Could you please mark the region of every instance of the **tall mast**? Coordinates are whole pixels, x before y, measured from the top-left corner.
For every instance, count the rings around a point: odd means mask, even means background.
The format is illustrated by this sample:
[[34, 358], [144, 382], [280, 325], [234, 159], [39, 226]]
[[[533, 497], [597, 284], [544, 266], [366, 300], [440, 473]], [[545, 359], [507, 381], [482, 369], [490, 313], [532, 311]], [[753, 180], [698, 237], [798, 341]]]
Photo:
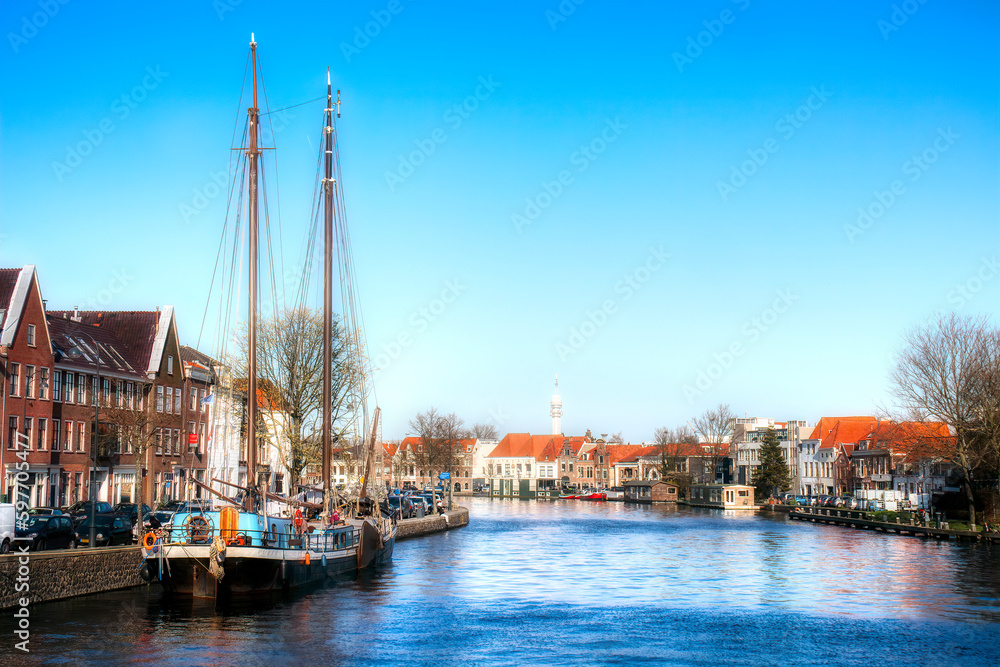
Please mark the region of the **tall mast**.
[[248, 322], [248, 348], [249, 352], [248, 369], [247, 410], [248, 419], [247, 464], [247, 485], [248, 491], [243, 508], [248, 512], [256, 511], [255, 500], [262, 495], [257, 487], [257, 439], [256, 430], [257, 408], [257, 313], [256, 309], [258, 280], [258, 237], [257, 233], [258, 213], [258, 160], [260, 152], [258, 145], [259, 113], [257, 102], [256, 57], [256, 44], [252, 35], [250, 44], [253, 69], [253, 106], [248, 111], [249, 133], [249, 146], [247, 154], [249, 161], [248, 207], [249, 219], [249, 299]]
[[325, 176], [323, 180], [324, 198], [324, 291], [323, 314], [323, 366], [322, 389], [322, 445], [323, 457], [322, 462], [323, 500], [324, 512], [331, 512], [331, 462], [332, 454], [331, 431], [332, 369], [332, 347], [333, 240], [333, 178], [332, 155], [333, 151], [332, 100], [332, 92], [329, 67], [327, 71], [328, 86], [325, 133]]

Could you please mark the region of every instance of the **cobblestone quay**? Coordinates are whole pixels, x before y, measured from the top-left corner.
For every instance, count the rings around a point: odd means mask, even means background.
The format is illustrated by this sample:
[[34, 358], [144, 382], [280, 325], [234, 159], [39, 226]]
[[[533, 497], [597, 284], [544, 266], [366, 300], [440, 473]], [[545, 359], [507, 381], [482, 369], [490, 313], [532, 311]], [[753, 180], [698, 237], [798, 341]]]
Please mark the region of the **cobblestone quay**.
[[7, 608], [19, 605], [19, 598], [26, 597], [32, 604], [92, 593], [109, 591], [141, 585], [145, 585], [138, 572], [142, 556], [140, 546], [104, 547], [21, 553], [15, 551], [0, 557], [0, 608]]

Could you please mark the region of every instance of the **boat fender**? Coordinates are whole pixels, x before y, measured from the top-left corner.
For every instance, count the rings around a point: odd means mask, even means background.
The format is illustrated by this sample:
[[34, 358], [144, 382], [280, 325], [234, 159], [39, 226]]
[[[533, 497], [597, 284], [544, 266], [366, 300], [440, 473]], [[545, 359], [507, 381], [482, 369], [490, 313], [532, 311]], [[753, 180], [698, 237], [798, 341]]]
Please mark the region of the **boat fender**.
[[216, 552], [215, 557], [217, 562], [221, 565], [225, 562], [226, 543], [221, 537], [217, 536], [214, 541], [215, 550]]
[[321, 556], [321, 563], [324, 569], [326, 568], [327, 564], [327, 558], [325, 554]]
[[310, 565], [311, 560], [309, 551], [306, 551], [304, 559], [304, 564], [308, 566], [309, 565]]
[[143, 562], [139, 569], [139, 575], [142, 580], [148, 583], [152, 580], [152, 574], [148, 565], [146, 562]]

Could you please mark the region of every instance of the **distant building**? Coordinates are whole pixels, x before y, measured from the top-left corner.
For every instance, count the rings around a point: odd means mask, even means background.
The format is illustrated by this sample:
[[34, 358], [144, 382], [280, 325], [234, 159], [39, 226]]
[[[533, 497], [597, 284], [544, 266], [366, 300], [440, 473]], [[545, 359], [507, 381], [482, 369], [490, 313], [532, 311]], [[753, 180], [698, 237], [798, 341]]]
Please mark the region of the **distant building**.
[[556, 376], [554, 393], [550, 403], [550, 415], [552, 419], [552, 435], [562, 435], [561, 425], [562, 409], [562, 402], [559, 394], [558, 381], [558, 376]]
[[636, 503], [673, 502], [678, 501], [678, 486], [658, 480], [627, 481], [624, 485], [624, 501]]

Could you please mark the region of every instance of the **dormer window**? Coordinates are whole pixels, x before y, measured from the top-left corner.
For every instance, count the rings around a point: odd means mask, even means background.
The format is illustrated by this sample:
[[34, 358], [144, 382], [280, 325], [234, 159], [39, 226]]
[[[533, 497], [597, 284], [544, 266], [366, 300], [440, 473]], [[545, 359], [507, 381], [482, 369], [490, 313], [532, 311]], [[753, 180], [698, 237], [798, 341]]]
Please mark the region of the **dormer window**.
[[173, 375], [173, 357], [172, 355], [168, 355], [167, 362], [167, 370], [168, 374]]

